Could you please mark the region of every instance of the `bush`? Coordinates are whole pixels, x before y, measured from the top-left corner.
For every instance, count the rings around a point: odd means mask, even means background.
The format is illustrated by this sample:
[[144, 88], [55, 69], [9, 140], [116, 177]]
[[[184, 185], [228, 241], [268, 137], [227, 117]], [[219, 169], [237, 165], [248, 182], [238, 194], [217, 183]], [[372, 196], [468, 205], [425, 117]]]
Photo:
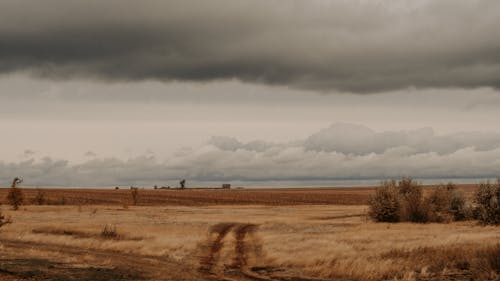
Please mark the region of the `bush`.
[[20, 205], [22, 205], [24, 201], [24, 197], [23, 193], [21, 189], [16, 187], [11, 187], [9, 190], [7, 197], [7, 199], [10, 205], [12, 206], [14, 210], [18, 210]]
[[471, 212], [469, 207], [467, 206], [464, 194], [461, 190], [456, 189], [455, 185], [449, 182], [449, 184], [440, 186], [434, 190], [424, 202], [424, 208], [428, 208], [427, 213], [429, 221], [438, 222], [448, 222], [452, 220], [459, 221], [465, 220], [471, 217]]
[[475, 212], [478, 219], [482, 222], [486, 224], [500, 224], [500, 178], [494, 185], [489, 182], [480, 184], [478, 191], [475, 193], [474, 200], [477, 205]]
[[463, 191], [454, 189], [455, 190], [449, 190], [450, 197], [449, 206], [449, 211], [455, 221], [461, 221], [469, 219], [472, 217], [472, 212], [470, 206], [467, 205], [467, 202], [464, 194]]
[[369, 204], [370, 205], [369, 216], [376, 221], [381, 222], [398, 222], [400, 219], [400, 196], [396, 182], [394, 180], [383, 182], [380, 187], [377, 188], [374, 196], [370, 199]]
[[439, 188], [435, 189], [425, 201], [425, 206], [428, 210], [428, 220], [436, 222], [449, 222], [452, 218], [450, 212], [450, 201], [451, 203], [450, 192], [446, 188], [442, 187], [437, 187]]
[[393, 180], [383, 182], [381, 186], [377, 188], [374, 196], [370, 199], [369, 203], [370, 207], [369, 214], [373, 220], [381, 222], [396, 222], [405, 221], [425, 223], [426, 222], [448, 222], [452, 220], [463, 220], [469, 217], [470, 212], [466, 205], [466, 201], [463, 193], [452, 184], [441, 186], [431, 192], [427, 199], [423, 197], [423, 187], [418, 182], [406, 177], [397, 182]]
[[375, 221], [384, 222], [397, 222], [401, 221], [426, 222], [428, 218], [426, 208], [424, 208], [423, 195], [423, 191], [420, 184], [408, 177], [405, 177], [397, 182], [393, 180], [384, 182], [376, 190], [375, 196], [372, 197], [369, 202], [370, 208], [369, 214]]
[[106, 224], [103, 228], [101, 232], [101, 237], [105, 239], [116, 239], [120, 238], [120, 237], [116, 229], [116, 226]]
[[42, 205], [46, 204], [45, 194], [42, 190], [38, 189], [35, 198], [33, 200], [34, 203], [38, 205]]
[[398, 186], [399, 192], [401, 196], [401, 205], [400, 219], [401, 221], [422, 222], [428, 222], [428, 209], [423, 199], [423, 189], [421, 185], [417, 182], [408, 177], [404, 177], [398, 182]]

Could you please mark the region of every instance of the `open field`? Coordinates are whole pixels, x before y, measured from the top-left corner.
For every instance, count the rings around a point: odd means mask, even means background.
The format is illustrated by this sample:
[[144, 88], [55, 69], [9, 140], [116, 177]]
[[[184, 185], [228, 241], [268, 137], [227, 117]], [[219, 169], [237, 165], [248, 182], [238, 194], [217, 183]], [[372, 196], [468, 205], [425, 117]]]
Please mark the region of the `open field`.
[[[369, 188], [346, 189], [313, 189], [310, 194], [303, 189], [271, 190], [140, 190], [139, 206], [123, 205], [123, 201], [131, 194], [129, 190], [88, 191], [56, 190], [47, 191], [47, 199], [55, 199], [63, 193], [68, 204], [79, 198], [103, 199], [92, 204], [36, 206], [27, 205], [14, 212], [6, 205], [2, 206], [3, 214], [12, 217], [13, 223], [0, 227], [0, 280], [329, 280], [500, 280], [500, 276], [494, 269], [498, 269], [500, 230], [499, 226], [482, 226], [474, 221], [447, 224], [373, 223], [366, 218], [367, 206], [363, 204], [373, 190]], [[107, 225], [110, 231], [103, 234], [103, 228]]]
[[[233, 189], [229, 190], [217, 189], [187, 189], [183, 190], [175, 189], [164, 190], [140, 189], [139, 194], [138, 205], [156, 206], [161, 205], [179, 205], [183, 206], [204, 205], [309, 205], [333, 204], [344, 205], [365, 205], [369, 198], [374, 192], [374, 187], [360, 187], [350, 188], [291, 188], [269, 189]], [[118, 205], [129, 204], [131, 200], [130, 189], [40, 189], [44, 193], [46, 201], [50, 204], [55, 205], [69, 204], [76, 205]], [[39, 189], [29, 188], [23, 188], [26, 203], [30, 204], [36, 196]], [[459, 185], [458, 188], [463, 190], [469, 198], [477, 187], [476, 185]], [[0, 202], [5, 205], [8, 188], [0, 188]], [[425, 190], [430, 190], [436, 186], [428, 185]]]

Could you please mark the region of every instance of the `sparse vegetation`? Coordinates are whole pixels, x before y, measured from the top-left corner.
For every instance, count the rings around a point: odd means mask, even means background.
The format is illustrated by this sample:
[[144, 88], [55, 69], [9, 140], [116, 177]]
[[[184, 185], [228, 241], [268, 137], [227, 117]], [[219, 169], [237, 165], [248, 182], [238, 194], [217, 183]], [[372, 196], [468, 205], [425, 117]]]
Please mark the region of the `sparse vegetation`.
[[375, 194], [369, 201], [370, 208], [369, 215], [373, 220], [381, 222], [399, 222], [404, 221], [424, 223], [427, 222], [446, 222], [464, 220], [470, 216], [470, 212], [467, 206], [464, 194], [451, 183], [447, 185], [438, 187], [433, 190], [427, 198], [424, 198], [423, 186], [410, 178], [404, 178], [397, 182], [394, 180], [384, 182], [376, 189]]
[[[144, 189], [138, 189], [138, 205], [149, 205], [162, 206], [166, 204], [173, 205], [211, 205], [216, 204], [221, 205], [309, 205], [328, 204], [353, 205], [366, 204], [370, 196], [374, 191], [373, 187], [359, 188], [295, 188], [274, 190], [258, 189], [234, 189], [230, 190], [218, 189], [175, 189], [166, 187], [162, 190]], [[119, 190], [109, 189], [56, 189], [42, 188], [47, 205], [58, 205], [64, 195], [67, 205], [107, 205], [122, 206], [126, 200], [128, 205], [132, 206], [131, 190], [123, 187]], [[23, 193], [28, 202], [35, 204], [34, 199], [39, 191], [34, 188], [22, 188]], [[0, 201], [7, 203], [6, 198], [8, 189], [0, 189]]]
[[132, 203], [134, 206], [138, 204], [139, 196], [139, 192], [137, 187], [131, 187], [131, 188], [130, 192], [131, 190]]
[[117, 239], [120, 237], [116, 229], [116, 227], [117, 226], [113, 225], [106, 224], [103, 228], [101, 232], [101, 237], [105, 239]]
[[[276, 280], [354, 280], [362, 281], [399, 280], [437, 281], [442, 280], [498, 280], [498, 242], [499, 234], [497, 226], [480, 226], [475, 222], [466, 222], [445, 224], [415, 224], [411, 223], [387, 224], [372, 223], [359, 216], [366, 207], [362, 205], [268, 206], [247, 205], [215, 206], [147, 206], [144, 202], [141, 208], [134, 209], [134, 213], [124, 212], [115, 207], [100, 206], [98, 216], [88, 216], [71, 206], [38, 206], [16, 214], [16, 227], [5, 227], [1, 229], [2, 239], [2, 252], [5, 258], [0, 268], [6, 269], [8, 262], [18, 258], [34, 260], [41, 257], [58, 262], [63, 261], [69, 268], [74, 263], [81, 267], [89, 267], [104, 263], [110, 267], [136, 267], [138, 263], [149, 275], [141, 280], [163, 280], [164, 276], [171, 276], [172, 280], [217, 280], [226, 279], [241, 280], [241, 272], [246, 269], [257, 278]], [[65, 277], [78, 279], [75, 271], [67, 270]], [[36, 276], [32, 280], [48, 280]], [[427, 199], [430, 190], [424, 190]], [[119, 221], [120, 225], [109, 224]], [[199, 271], [205, 265], [206, 271]], [[121, 195], [129, 195], [128, 190]], [[208, 274], [216, 274], [212, 279]]]
[[0, 227], [4, 226], [4, 225], [12, 223], [12, 222], [11, 218], [4, 215], [0, 212]]
[[476, 193], [474, 198], [477, 205], [475, 212], [478, 219], [482, 222], [486, 224], [500, 224], [500, 178], [494, 185], [489, 182], [480, 184], [479, 188]]
[[460, 190], [458, 190], [454, 184], [450, 183], [449, 184], [441, 186], [432, 191], [429, 197], [425, 199], [424, 205], [427, 209], [427, 213], [428, 221], [435, 222], [440, 222], [461, 221], [471, 218], [471, 207], [467, 204], [464, 193]]
[[412, 264], [416, 267], [426, 268], [425, 272], [416, 272], [415, 275], [422, 278], [428, 278], [422, 280], [447, 280], [444, 273], [448, 272], [456, 278], [451, 280], [498, 280], [500, 269], [500, 244], [494, 244], [472, 248], [468, 247], [464, 249], [463, 245], [459, 246], [437, 247], [420, 247], [409, 250], [400, 249], [392, 250], [381, 255], [381, 259], [388, 260], [397, 260], [402, 264]]
[[484, 247], [477, 252], [477, 256], [481, 259], [482, 263], [481, 264], [485, 272], [493, 272], [497, 274], [500, 274], [500, 243], [496, 243], [498, 244], [492, 246], [486, 247]]
[[45, 192], [40, 189], [37, 189], [37, 193], [34, 199], [33, 200], [34, 203], [38, 205], [42, 205], [46, 204]]
[[24, 202], [24, 198], [22, 190], [16, 186], [19, 184], [23, 181], [21, 178], [15, 177], [10, 188], [7, 196], [7, 200], [14, 210], [18, 210], [19, 208], [23, 203]]
[[375, 194], [369, 201], [370, 207], [369, 215], [376, 221], [385, 222], [396, 222], [400, 221], [401, 203], [399, 191], [395, 181], [384, 181], [381, 186], [376, 189]]

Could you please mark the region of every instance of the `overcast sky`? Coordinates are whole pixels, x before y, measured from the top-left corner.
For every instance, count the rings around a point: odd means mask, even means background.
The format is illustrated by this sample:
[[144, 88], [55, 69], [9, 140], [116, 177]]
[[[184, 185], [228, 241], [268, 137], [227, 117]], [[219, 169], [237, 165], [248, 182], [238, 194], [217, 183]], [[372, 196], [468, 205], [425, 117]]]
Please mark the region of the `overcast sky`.
[[500, 174], [500, 35], [500, 2], [495, 0], [389, 1], [384, 0], [334, 1], [328, 0], [294, 1], [252, 0], [177, 1], [163, 0], [97, 0], [79, 1], [57, 0], [6, 0], [0, 2], [0, 186], [6, 186], [14, 175], [24, 177], [26, 186], [61, 186], [176, 185], [180, 178], [187, 178], [189, 183], [203, 184], [236, 183], [243, 186], [332, 185], [341, 182], [359, 183], [404, 175], [440, 180], [455, 178], [459, 181], [492, 178]]

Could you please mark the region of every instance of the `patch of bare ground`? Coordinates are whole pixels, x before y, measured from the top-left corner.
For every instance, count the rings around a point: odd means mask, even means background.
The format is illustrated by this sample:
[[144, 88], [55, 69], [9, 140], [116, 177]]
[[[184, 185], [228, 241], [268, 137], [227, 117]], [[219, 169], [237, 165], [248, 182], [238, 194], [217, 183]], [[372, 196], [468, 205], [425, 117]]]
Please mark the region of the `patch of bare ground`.
[[140, 280], [145, 278], [142, 274], [128, 268], [111, 268], [93, 267], [79, 268], [68, 264], [42, 259], [35, 259], [31, 258], [25, 259], [20, 258], [18, 259], [0, 259], [0, 275], [3, 281], [5, 276], [7, 280], [40, 280], [67, 281], [82, 281], [86, 280], [91, 281], [126, 280]]

